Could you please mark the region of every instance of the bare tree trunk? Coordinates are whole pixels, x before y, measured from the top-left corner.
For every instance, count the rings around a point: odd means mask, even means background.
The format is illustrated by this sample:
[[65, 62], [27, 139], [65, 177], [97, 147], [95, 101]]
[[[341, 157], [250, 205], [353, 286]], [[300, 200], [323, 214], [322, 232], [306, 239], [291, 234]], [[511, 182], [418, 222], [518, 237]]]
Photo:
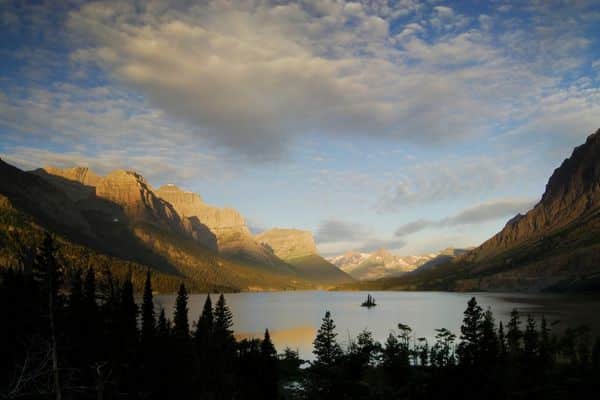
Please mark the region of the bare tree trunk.
[[51, 340], [52, 364], [53, 375], [55, 395], [56, 400], [61, 400], [62, 398], [59, 375], [58, 364], [58, 358], [57, 345], [55, 323], [54, 301], [53, 290], [53, 286], [52, 277], [50, 277], [49, 288], [49, 312]]

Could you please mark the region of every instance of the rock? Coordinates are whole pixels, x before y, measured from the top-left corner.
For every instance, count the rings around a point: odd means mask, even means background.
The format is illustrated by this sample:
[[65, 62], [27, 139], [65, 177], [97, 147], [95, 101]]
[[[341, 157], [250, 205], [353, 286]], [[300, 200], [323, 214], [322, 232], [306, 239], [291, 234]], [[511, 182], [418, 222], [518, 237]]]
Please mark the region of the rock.
[[141, 175], [133, 171], [117, 170], [112, 172], [104, 178], [99, 181], [96, 186], [96, 195], [100, 198], [108, 200], [121, 206], [128, 217], [136, 221], [142, 221], [164, 226], [171, 229], [182, 230], [182, 223], [177, 213], [172, 206], [155, 195], [151, 187]]
[[268, 245], [279, 258], [286, 260], [318, 254], [314, 239], [311, 232], [294, 229], [286, 229], [274, 228], [256, 236], [256, 239], [261, 243]]

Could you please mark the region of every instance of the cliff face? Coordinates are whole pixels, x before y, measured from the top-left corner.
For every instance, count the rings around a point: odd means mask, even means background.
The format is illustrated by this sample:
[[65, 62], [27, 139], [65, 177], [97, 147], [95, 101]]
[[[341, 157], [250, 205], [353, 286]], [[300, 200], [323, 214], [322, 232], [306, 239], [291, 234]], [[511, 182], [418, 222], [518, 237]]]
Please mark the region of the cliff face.
[[117, 170], [111, 173], [97, 183], [96, 188], [96, 196], [114, 203], [120, 205], [128, 216], [133, 219], [139, 221], [162, 225], [172, 229], [181, 229], [182, 225], [181, 220], [172, 206], [155, 195], [151, 187], [142, 176], [132, 171]]
[[80, 183], [81, 184], [87, 186], [95, 187], [99, 183], [102, 178], [87, 167], [78, 167], [68, 168], [64, 169], [51, 166], [48, 166], [41, 169], [48, 174], [68, 180]]
[[311, 232], [294, 229], [285, 229], [275, 228], [257, 235], [256, 240], [269, 246], [277, 256], [284, 260], [290, 260], [296, 258], [312, 255], [317, 255], [318, 252]]
[[519, 215], [510, 220], [503, 230], [469, 254], [470, 260], [475, 261], [486, 259], [525, 242], [535, 240], [566, 227], [580, 219], [591, 216], [600, 210], [600, 130], [587, 138], [587, 142], [576, 148], [570, 158], [566, 159], [559, 168], [555, 170], [548, 182], [541, 200], [534, 208], [525, 215]]
[[181, 217], [196, 217], [214, 233], [219, 239], [238, 234], [238, 235], [251, 236], [245, 220], [240, 213], [233, 209], [229, 208], [219, 208], [210, 206], [203, 202], [202, 198], [196, 193], [184, 191], [174, 185], [167, 185], [160, 188], [155, 192], [158, 196], [172, 205]]
[[294, 229], [285, 229], [275, 228], [257, 235], [255, 239], [271, 250], [278, 257], [284, 260], [293, 266], [304, 278], [327, 285], [345, 283], [353, 281], [352, 277], [342, 271], [319, 255], [311, 232]]

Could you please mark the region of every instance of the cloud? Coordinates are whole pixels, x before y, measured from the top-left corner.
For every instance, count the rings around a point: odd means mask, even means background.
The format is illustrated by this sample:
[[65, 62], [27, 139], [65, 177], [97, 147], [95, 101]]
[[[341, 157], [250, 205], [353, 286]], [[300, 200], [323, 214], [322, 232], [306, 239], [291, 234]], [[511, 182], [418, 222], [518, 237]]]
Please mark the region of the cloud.
[[395, 236], [400, 238], [411, 234], [416, 233], [428, 228], [442, 228], [453, 227], [463, 225], [473, 225], [501, 218], [511, 217], [519, 213], [525, 212], [532, 208], [536, 201], [529, 199], [502, 199], [478, 204], [463, 210], [455, 215], [436, 221], [423, 219], [405, 224], [396, 229]]
[[371, 235], [371, 232], [363, 225], [334, 219], [330, 219], [322, 222], [319, 226], [316, 232], [315, 239], [320, 243], [326, 243], [362, 240]]
[[[76, 64], [98, 67], [114, 80], [141, 94], [153, 107], [191, 125], [190, 139], [201, 138], [255, 161], [285, 158], [291, 143], [307, 133], [313, 132], [334, 137], [373, 136], [429, 144], [446, 143], [484, 134], [492, 128], [491, 121], [509, 122], [515, 111], [535, 103], [535, 99], [561, 82], [557, 76], [550, 79], [542, 70], [532, 70], [532, 63], [518, 54], [541, 37], [551, 37], [541, 24], [539, 32], [520, 31], [499, 41], [486, 29], [479, 30], [471, 26], [468, 19], [448, 7], [416, 2], [345, 2], [315, 1], [284, 3], [274, 1], [229, 3], [216, 0], [190, 6], [183, 2], [158, 1], [135, 6], [131, 3], [115, 2], [89, 3], [70, 13], [67, 28], [77, 45], [70, 59]], [[577, 30], [566, 40], [557, 40], [562, 50], [555, 52], [556, 58], [572, 64], [582, 61], [575, 55], [585, 51], [586, 40]], [[422, 23], [428, 20], [450, 30], [443, 34], [433, 31]], [[390, 33], [400, 17], [408, 19], [395, 36]], [[518, 43], [523, 50], [510, 51]]]
[[320, 252], [326, 255], [332, 255], [341, 253], [350, 250], [364, 252], [371, 252], [380, 248], [392, 249], [397, 250], [405, 245], [405, 241], [397, 237], [387, 238], [382, 238], [374, 234], [372, 229], [364, 225], [356, 223], [334, 219], [329, 219], [322, 222], [317, 229], [315, 236]]
[[375, 209], [380, 213], [389, 213], [396, 212], [419, 205], [480, 194], [483, 189], [488, 191], [513, 182], [516, 174], [521, 173], [524, 166], [520, 152], [514, 152], [507, 155], [502, 155], [494, 157], [487, 156], [465, 157], [458, 158], [452, 157], [429, 161], [420, 161], [406, 168], [395, 181], [385, 189], [375, 202]]

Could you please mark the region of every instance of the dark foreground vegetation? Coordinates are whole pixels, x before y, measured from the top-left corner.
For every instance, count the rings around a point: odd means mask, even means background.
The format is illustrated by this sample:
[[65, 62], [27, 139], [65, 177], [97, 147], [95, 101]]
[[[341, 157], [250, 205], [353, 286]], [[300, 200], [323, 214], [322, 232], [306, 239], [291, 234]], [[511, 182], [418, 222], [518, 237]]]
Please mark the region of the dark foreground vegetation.
[[544, 318], [538, 324], [531, 316], [522, 321], [516, 310], [506, 326], [495, 323], [491, 311], [482, 310], [474, 298], [468, 303], [459, 337], [445, 329], [439, 329], [434, 344], [413, 336], [411, 328], [400, 323], [384, 344], [376, 342], [369, 331], [364, 331], [344, 349], [336, 340], [335, 325], [330, 313], [326, 313], [314, 343], [314, 361], [304, 364], [290, 348], [278, 356], [266, 330], [263, 340], [236, 340], [232, 330], [232, 316], [222, 294], [213, 308], [209, 295], [196, 323], [189, 323], [186, 286], [180, 285], [172, 322], [167, 319], [163, 310], [155, 310], [152, 295], [152, 277], [147, 273], [141, 306], [136, 305], [131, 279], [115, 279], [108, 270], [96, 272], [93, 268], [65, 272], [55, 256], [57, 248], [48, 234], [35, 252], [31, 270], [9, 269], [3, 272], [0, 281], [0, 311], [3, 323], [0, 333], [0, 398], [63, 399], [280, 399], [445, 399], [449, 398], [484, 399], [558, 399], [592, 395], [600, 389], [600, 342], [586, 328], [568, 329], [560, 336], [555, 334]]

